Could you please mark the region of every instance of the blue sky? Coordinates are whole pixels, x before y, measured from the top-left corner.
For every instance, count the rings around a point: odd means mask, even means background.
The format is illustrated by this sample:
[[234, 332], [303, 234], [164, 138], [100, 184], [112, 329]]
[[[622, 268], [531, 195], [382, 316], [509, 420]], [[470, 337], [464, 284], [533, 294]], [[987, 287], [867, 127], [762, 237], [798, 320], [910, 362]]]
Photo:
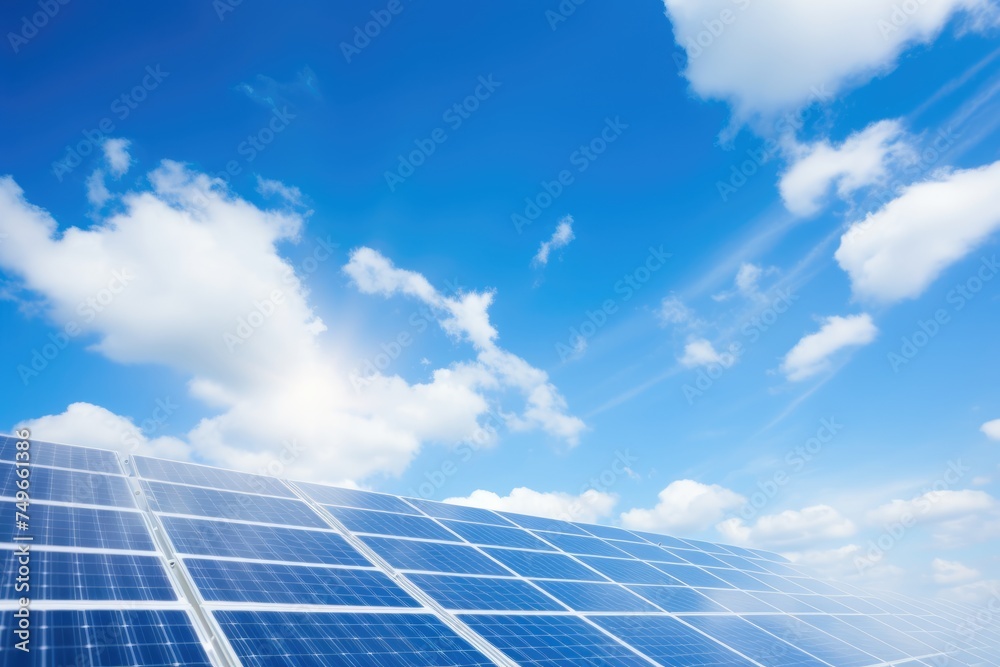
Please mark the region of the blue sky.
[[490, 5], [367, 2], [336, 10], [316, 1], [285, 7], [208, 0], [110, 9], [23, 1], [3, 9], [6, 137], [0, 156], [0, 262], [7, 387], [0, 423], [31, 426], [34, 436], [514, 510], [547, 513], [778, 550], [835, 576], [977, 600], [998, 587], [1000, 391], [996, 383], [1000, 206], [1000, 46], [993, 0], [947, 0], [907, 12], [892, 2], [757, 5], [746, 0]]

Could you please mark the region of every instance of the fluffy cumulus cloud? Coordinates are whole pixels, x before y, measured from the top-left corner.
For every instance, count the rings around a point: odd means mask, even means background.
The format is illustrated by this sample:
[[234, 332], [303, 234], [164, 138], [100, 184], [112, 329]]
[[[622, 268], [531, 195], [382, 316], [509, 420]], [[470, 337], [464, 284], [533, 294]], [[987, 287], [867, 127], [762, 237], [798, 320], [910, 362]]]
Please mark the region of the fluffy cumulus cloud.
[[557, 492], [541, 492], [523, 487], [513, 489], [507, 497], [483, 490], [477, 490], [468, 496], [447, 498], [444, 502], [455, 504], [564, 520], [595, 523], [609, 516], [618, 500], [615, 495], [590, 489], [579, 495]]
[[778, 549], [791, 548], [850, 537], [856, 533], [856, 525], [848, 518], [843, 516], [835, 509], [826, 505], [817, 505], [798, 510], [788, 510], [777, 514], [760, 516], [751, 524], [737, 517], [722, 522], [716, 527], [724, 537], [736, 544]]
[[890, 165], [912, 159], [913, 151], [905, 140], [901, 124], [896, 121], [880, 121], [851, 136], [837, 147], [826, 140], [794, 149], [790, 167], [782, 174], [779, 184], [780, 193], [787, 209], [796, 215], [809, 216], [819, 212], [825, 197], [833, 186], [843, 200], [863, 187], [885, 182], [890, 173]]
[[1000, 419], [996, 419], [988, 422], [982, 425], [981, 430], [986, 436], [992, 440], [1000, 441]]
[[735, 357], [729, 353], [724, 354], [717, 351], [711, 342], [705, 339], [695, 339], [686, 344], [683, 355], [679, 359], [680, 364], [689, 368], [714, 365], [731, 366], [735, 361]]
[[115, 178], [119, 178], [127, 172], [132, 162], [129, 151], [130, 143], [127, 139], [119, 138], [110, 138], [105, 140], [102, 146], [105, 159], [107, 163], [109, 171]]
[[560, 220], [550, 239], [542, 242], [537, 252], [533, 258], [532, 264], [537, 267], [541, 267], [547, 264], [552, 251], [566, 247], [575, 237], [572, 227], [573, 223], [573, 218], [569, 215]]
[[36, 438], [42, 438], [47, 441], [116, 450], [124, 454], [135, 454], [174, 459], [185, 459], [189, 457], [191, 447], [185, 442], [175, 437], [154, 435], [164, 430], [170, 417], [177, 408], [169, 399], [161, 399], [148, 417], [138, 424], [132, 420], [115, 414], [102, 407], [83, 402], [73, 403], [63, 413], [24, 421], [16, 425], [15, 429], [27, 428]]
[[961, 14], [968, 24], [979, 25], [995, 21], [994, 0], [939, 0], [932, 2], [901, 3], [897, 0], [866, 0], [814, 2], [805, 3], [798, 0], [773, 0], [765, 3], [748, 0], [665, 0], [666, 12], [673, 25], [676, 42], [687, 52], [684, 74], [701, 97], [730, 101], [741, 118], [800, 106], [818, 94], [832, 94], [861, 83], [891, 68], [898, 56], [910, 45], [931, 42], [952, 18]]
[[[543, 373], [495, 344], [496, 333], [485, 314], [493, 295], [475, 293], [445, 300], [420, 276], [396, 270], [376, 252], [362, 249], [352, 257], [351, 271], [365, 291], [399, 288], [392, 280], [404, 276], [434, 308], [445, 331], [472, 343], [476, 355], [468, 361], [429, 371], [425, 381], [410, 383], [397, 376], [373, 374], [354, 384], [343, 360], [348, 354], [314, 311], [300, 277], [279, 252], [280, 245], [299, 242], [304, 221], [299, 213], [261, 209], [229, 192], [223, 183], [167, 160], [148, 175], [149, 189], [123, 194], [119, 212], [89, 228], [60, 226], [46, 211], [28, 202], [19, 186], [9, 177], [0, 178], [0, 265], [33, 298], [40, 298], [51, 321], [115, 363], [164, 365], [188, 377], [190, 394], [211, 411], [185, 436], [193, 458], [215, 464], [306, 479], [341, 480], [402, 471], [425, 443], [490, 443], [495, 435], [481, 421], [506, 387], [522, 391], [525, 409], [509, 413], [511, 428], [542, 428], [573, 443], [583, 428], [582, 421], [566, 413], [565, 402]], [[79, 441], [66, 433], [74, 425], [107, 418], [98, 408], [76, 406], [61, 415], [35, 421], [37, 437]], [[105, 446], [119, 446], [118, 427], [103, 435]], [[138, 439], [137, 446], [161, 447]]]
[[684, 328], [698, 328], [704, 323], [698, 318], [693, 310], [689, 307], [678, 297], [671, 295], [663, 299], [657, 314], [662, 324], [672, 326], [678, 326]]
[[975, 490], [947, 490], [929, 491], [908, 500], [896, 499], [880, 506], [868, 513], [869, 521], [883, 525], [897, 523], [907, 524], [917, 520], [936, 521], [965, 517], [997, 508], [997, 501], [986, 492]]
[[670, 532], [700, 531], [716, 523], [728, 512], [742, 506], [745, 501], [744, 497], [719, 485], [708, 485], [689, 479], [673, 481], [658, 494], [658, 503], [652, 508], [637, 508], [621, 513], [621, 523], [627, 528], [661, 533]]
[[940, 585], [949, 585], [964, 584], [979, 578], [981, 574], [974, 569], [966, 566], [960, 562], [944, 560], [945, 559], [937, 558], [932, 561], [933, 577], [934, 582]]
[[842, 349], [867, 345], [876, 338], [878, 330], [868, 313], [849, 317], [834, 316], [824, 319], [820, 331], [804, 336], [783, 359], [780, 369], [790, 381], [800, 381], [813, 376], [829, 368], [830, 358]]
[[526, 406], [522, 415], [513, 415], [508, 420], [508, 426], [520, 430], [540, 428], [574, 446], [585, 426], [581, 420], [567, 413], [565, 401], [543, 371], [533, 367], [524, 360], [498, 346], [496, 340], [498, 333], [490, 322], [487, 311], [494, 298], [493, 292], [468, 292], [457, 297], [445, 297], [418, 273], [398, 268], [376, 250], [361, 248], [353, 252], [345, 270], [361, 292], [385, 296], [404, 295], [418, 300], [439, 314], [442, 328], [455, 338], [469, 343], [479, 352], [475, 363], [460, 365], [455, 369], [472, 377], [478, 377], [480, 383], [517, 390], [523, 395]]
[[[909, 186], [883, 208], [851, 226], [843, 236], [835, 256], [842, 269], [848, 273], [855, 296], [885, 303], [890, 303], [919, 296], [946, 268], [966, 256], [1000, 227], [1000, 161], [979, 168], [940, 173], [932, 179]], [[978, 270], [990, 278], [1000, 269], [995, 260], [987, 259]]]
[[[903, 569], [883, 559], [873, 563], [866, 559], [865, 548], [856, 544], [849, 544], [826, 549], [804, 549], [796, 551], [784, 551], [783, 554], [796, 564], [802, 566], [810, 572], [820, 576], [836, 580], [840, 582], [849, 581], [862, 585], [877, 585], [881, 587], [888, 587], [900, 583], [905, 573]], [[859, 567], [859, 563], [864, 563], [864, 567]]]

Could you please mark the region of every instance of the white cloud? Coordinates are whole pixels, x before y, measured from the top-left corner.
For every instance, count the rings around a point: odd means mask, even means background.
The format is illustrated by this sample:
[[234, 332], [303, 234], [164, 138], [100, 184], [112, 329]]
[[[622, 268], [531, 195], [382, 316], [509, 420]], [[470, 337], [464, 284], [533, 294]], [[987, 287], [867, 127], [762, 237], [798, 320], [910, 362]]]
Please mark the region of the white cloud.
[[934, 582], [940, 585], [953, 585], [966, 583], [981, 577], [980, 572], [955, 561], [949, 561], [939, 558], [935, 558], [932, 563], [933, 575]]
[[919, 296], [946, 268], [964, 257], [1000, 227], [1000, 160], [988, 166], [940, 174], [934, 178], [905, 188], [898, 197], [880, 210], [853, 224], [843, 236], [835, 256], [842, 269], [848, 273], [856, 296], [888, 303]]
[[120, 138], [110, 138], [105, 140], [102, 147], [110, 172], [115, 178], [119, 178], [127, 172], [132, 162], [130, 155], [128, 151], [130, 144], [128, 140]]
[[997, 508], [997, 501], [986, 492], [975, 490], [947, 490], [930, 491], [908, 500], [897, 499], [882, 505], [868, 513], [868, 520], [878, 524], [909, 523], [916, 520], [937, 521], [959, 518]]
[[873, 562], [868, 559], [864, 548], [856, 544], [849, 544], [843, 546], [826, 549], [808, 549], [790, 552], [786, 551], [782, 553], [794, 563], [802, 566], [819, 576], [840, 581], [850, 581], [858, 584], [888, 586], [901, 580], [905, 572], [901, 568], [888, 562], [885, 557]]
[[987, 437], [993, 440], [1000, 440], [1000, 419], [996, 419], [988, 422], [982, 425], [981, 430]]
[[742, 544], [767, 548], [788, 548], [814, 544], [834, 539], [846, 538], [855, 534], [857, 528], [851, 520], [843, 516], [835, 509], [826, 505], [817, 505], [798, 510], [789, 510], [773, 515], [760, 516], [752, 525], [742, 519], [732, 518], [721, 523], [716, 527], [724, 537], [736, 544]]
[[868, 313], [849, 317], [834, 316], [824, 319], [820, 331], [803, 337], [783, 359], [781, 366], [782, 371], [790, 381], [801, 381], [821, 372], [829, 367], [829, 360], [832, 355], [845, 348], [867, 345], [876, 338], [878, 330]]
[[960, 585], [940, 592], [942, 598], [983, 609], [994, 606], [1000, 597], [1000, 580], [993, 579]]
[[798, 147], [791, 166], [781, 176], [779, 190], [788, 210], [800, 216], [811, 216], [818, 212], [831, 186], [835, 186], [839, 196], [844, 200], [861, 188], [886, 181], [891, 163], [911, 158], [913, 151], [905, 140], [902, 127], [898, 121], [884, 120], [850, 136], [840, 145], [835, 147], [826, 140], [807, 146]]
[[963, 12], [986, 23], [984, 16], [995, 6], [992, 0], [942, 0], [917, 4], [916, 12], [904, 13], [898, 0], [861, 0], [849, 2], [804, 3], [799, 0], [773, 0], [765, 3], [748, 0], [664, 0], [667, 13], [673, 25], [675, 40], [688, 53], [685, 74], [695, 92], [703, 97], [730, 101], [739, 119], [797, 107], [807, 102], [816, 90], [829, 90], [831, 94], [864, 82], [890, 69], [899, 55], [911, 45], [932, 42], [949, 20]]
[[657, 505], [650, 509], [635, 508], [621, 514], [622, 524], [627, 528], [656, 532], [689, 531], [699, 531], [714, 524], [727, 512], [741, 506], [747, 500], [742, 496], [719, 485], [708, 485], [689, 479], [675, 481], [659, 492]]
[[293, 206], [298, 206], [302, 204], [302, 194], [300, 188], [293, 186], [289, 186], [277, 180], [267, 179], [257, 175], [257, 192], [265, 197], [278, 196]]
[[764, 268], [758, 265], [744, 262], [740, 267], [734, 280], [734, 288], [730, 290], [721, 292], [712, 296], [713, 300], [719, 302], [726, 301], [735, 296], [741, 296], [749, 300], [760, 300], [765, 297], [760, 288], [760, 278], [779, 272], [776, 267]]
[[361, 248], [352, 252], [350, 262], [343, 268], [363, 293], [380, 294], [387, 297], [400, 294], [416, 298], [441, 314], [441, 327], [455, 338], [465, 339], [475, 347], [478, 353], [475, 365], [465, 366], [465, 370], [485, 378], [495, 385], [519, 390], [527, 403], [523, 415], [508, 418], [508, 426], [517, 430], [540, 428], [572, 445], [576, 445], [585, 425], [580, 419], [567, 413], [566, 402], [544, 372], [496, 345], [497, 332], [490, 322], [487, 311], [494, 297], [493, 292], [467, 292], [454, 297], [447, 297], [438, 292], [421, 274], [397, 268], [381, 254], [369, 248]]
[[711, 342], [705, 339], [696, 339], [686, 344], [683, 355], [679, 359], [679, 363], [688, 368], [693, 368], [703, 366], [709, 366], [717, 364], [726, 367], [732, 366], [735, 362], [734, 356], [727, 353], [719, 353], [714, 347]]
[[179, 439], [166, 436], [149, 437], [167, 426], [163, 420], [169, 418], [169, 414], [156, 413], [138, 425], [132, 420], [115, 414], [101, 407], [87, 403], [79, 402], [69, 405], [64, 413], [24, 421], [14, 426], [15, 430], [26, 428], [31, 432], [33, 438], [38, 440], [115, 450], [125, 455], [144, 455], [175, 459], [188, 459], [190, 452], [190, 445]]
[[88, 201], [97, 209], [102, 208], [107, 201], [110, 200], [112, 196], [105, 183], [103, 170], [97, 169], [88, 178], [86, 182]]
[[542, 242], [537, 252], [532, 261], [533, 265], [538, 266], [545, 266], [548, 262], [551, 251], [566, 247], [575, 237], [572, 229], [573, 219], [571, 216], [565, 216], [558, 223], [555, 231], [549, 240]]
[[665, 325], [675, 325], [690, 328], [696, 328], [702, 325], [702, 322], [698, 319], [693, 310], [688, 307], [681, 299], [675, 296], [668, 296], [663, 299], [657, 314], [661, 322]]
[[[440, 325], [457, 337], [461, 332], [475, 345], [475, 359], [430, 371], [426, 381], [411, 384], [397, 376], [373, 375], [357, 387], [343, 361], [353, 356], [333, 339], [309, 302], [306, 289], [292, 267], [278, 252], [279, 244], [299, 242], [304, 218], [298, 213], [261, 209], [227, 191], [224, 183], [167, 160], [149, 175], [150, 189], [123, 195], [121, 213], [85, 229], [59, 224], [45, 211], [29, 203], [13, 178], [0, 177], [0, 268], [44, 302], [47, 317], [58, 327], [73, 322], [93, 350], [118, 363], [164, 365], [188, 377], [191, 395], [213, 411], [186, 435], [193, 456], [210, 463], [253, 471], [272, 469], [283, 449], [287, 455], [277, 475], [334, 481], [402, 471], [425, 443], [492, 443], [496, 435], [484, 421], [493, 401], [497, 412], [506, 387], [520, 389], [525, 397], [524, 414], [510, 416], [511, 429], [543, 428], [574, 443], [584, 425], [565, 413], [565, 403], [544, 373], [496, 346], [486, 311], [493, 294], [468, 294], [459, 299], [443, 299], [421, 275], [404, 273], [439, 305]], [[79, 408], [69, 410], [61, 422], [78, 417]], [[360, 255], [385, 260], [371, 250]]]
[[564, 520], [593, 523], [609, 516], [617, 501], [616, 495], [590, 489], [579, 495], [557, 492], [540, 492], [524, 487], [514, 488], [507, 497], [483, 490], [476, 490], [467, 497], [456, 497], [448, 498], [443, 502], [455, 504]]

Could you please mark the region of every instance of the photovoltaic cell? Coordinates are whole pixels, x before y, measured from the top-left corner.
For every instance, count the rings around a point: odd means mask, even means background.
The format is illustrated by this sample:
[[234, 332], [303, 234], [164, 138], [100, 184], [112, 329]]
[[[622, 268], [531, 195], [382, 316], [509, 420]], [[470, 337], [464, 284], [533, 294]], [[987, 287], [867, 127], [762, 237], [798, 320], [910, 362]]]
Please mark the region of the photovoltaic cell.
[[871, 655], [792, 616], [780, 615], [754, 615], [743, 617], [749, 622], [759, 627], [831, 665], [839, 667], [861, 667], [877, 664], [881, 661]]
[[664, 535], [639, 531], [629, 531], [643, 538], [652, 544], [664, 547], [670, 547], [689, 548], [688, 544], [676, 538]]
[[768, 613], [776, 611], [776, 608], [767, 603], [758, 596], [734, 589], [700, 589], [700, 592], [730, 611], [738, 614], [749, 613]]
[[617, 541], [608, 541], [612, 546], [625, 552], [630, 555], [645, 561], [652, 561], [670, 563], [684, 563], [682, 559], [667, 551], [661, 548], [651, 544], [628, 543]]
[[332, 532], [293, 528], [234, 523], [223, 521], [164, 516], [161, 521], [177, 552], [185, 554], [356, 566], [369, 566], [369, 562], [340, 535]]
[[580, 560], [590, 567], [602, 573], [614, 582], [628, 584], [646, 584], [679, 585], [679, 581], [654, 567], [637, 560], [628, 560], [612, 558], [581, 556]]
[[462, 620], [518, 664], [540, 667], [578, 667], [585, 665], [608, 667], [650, 667], [648, 662], [580, 618], [571, 616], [511, 616], [476, 615], [463, 616]]
[[[29, 664], [36, 667], [48, 667], [85, 665], [89, 667], [119, 667], [130, 666], [155, 667], [211, 667], [209, 660], [186, 612], [177, 610], [94, 610], [33, 611], [32, 618], [31, 653], [27, 663], [19, 662], [14, 650], [0, 651], [0, 664], [7, 665]], [[14, 619], [11, 613], [0, 614], [0, 634], [6, 638], [11, 635], [9, 623]]]
[[[132, 492], [123, 476], [32, 466], [29, 470], [30, 495], [33, 500], [45, 500], [69, 503], [128, 507], [132, 508], [136, 507]], [[0, 463], [0, 496], [15, 497], [18, 490], [17, 482], [21, 479], [16, 473], [18, 469], [14, 464]]]
[[151, 508], [160, 512], [210, 517], [266, 523], [327, 528], [327, 524], [303, 502], [296, 500], [253, 495], [242, 493], [186, 486], [160, 482], [144, 482], [142, 484]]
[[524, 577], [590, 581], [606, 581], [606, 578], [564, 555], [552, 553], [540, 553], [518, 550], [485, 548], [484, 551], [516, 573]]
[[420, 606], [413, 598], [381, 571], [320, 566], [296, 565], [189, 558], [184, 562], [205, 600], [219, 602], [248, 602], [278, 604], [295, 604], [385, 607], [416, 607]]
[[302, 482], [297, 482], [296, 485], [302, 489], [306, 495], [319, 503], [354, 508], [386, 511], [407, 514], [419, 515], [421, 512], [400, 498], [383, 494]]
[[690, 565], [682, 565], [654, 563], [654, 566], [683, 583], [693, 587], [716, 588], [733, 588], [730, 584], [714, 576], [708, 572], [700, 568]]
[[497, 513], [519, 526], [532, 530], [541, 531], [558, 532], [572, 535], [587, 536], [587, 533], [583, 529], [579, 528], [568, 522], [559, 520], [504, 512]]
[[446, 575], [410, 574], [408, 578], [448, 610], [526, 611], [566, 611], [564, 607], [524, 580]]
[[32, 536], [36, 545], [70, 546], [147, 551], [156, 551], [142, 515], [137, 512], [41, 504], [36, 502], [30, 506], [28, 530], [18, 531], [15, 522], [15, 507], [13, 503], [0, 503], [0, 542], [13, 542], [13, 537], [23, 535]]
[[[125, 474], [114, 451], [112, 451], [29, 440], [30, 464], [118, 474]], [[7, 461], [16, 461], [16, 439], [8, 436], [0, 436], [0, 459]]]
[[871, 636], [876, 638], [913, 657], [928, 655], [937, 651], [933, 647], [912, 636], [888, 626], [875, 618], [863, 616], [844, 616], [837, 619]]
[[812, 591], [798, 584], [787, 578], [776, 575], [756, 573], [752, 576], [767, 585], [773, 589], [782, 592], [792, 594], [807, 594]]
[[515, 525], [491, 511], [485, 509], [419, 499], [407, 498], [406, 501], [429, 516], [438, 518], [508, 527]]
[[343, 665], [353, 667], [407, 667], [422, 666], [449, 667], [492, 667], [493, 663], [434, 616], [422, 614], [272, 612], [260, 611], [217, 611], [213, 613], [245, 667], [272, 667], [278, 665]]
[[818, 613], [817, 609], [807, 604], [802, 597], [794, 597], [783, 593], [773, 592], [754, 592], [753, 595], [778, 610], [787, 613]]
[[469, 542], [482, 545], [555, 551], [555, 548], [543, 542], [524, 529], [514, 527], [506, 528], [500, 526], [452, 521], [442, 521], [443, 524]]
[[588, 612], [647, 612], [656, 611], [656, 608], [623, 587], [613, 584], [561, 581], [538, 580], [533, 582], [574, 610]]
[[590, 537], [584, 537], [554, 533], [535, 531], [537, 536], [549, 542], [565, 552], [572, 554], [592, 555], [624, 558], [629, 555], [598, 538]]
[[290, 489], [276, 478], [199, 465], [165, 460], [133, 455], [132, 460], [142, 478], [186, 484], [256, 494], [295, 497]]
[[853, 613], [850, 608], [831, 598], [827, 598], [822, 596], [808, 595], [795, 595], [794, 598], [802, 603], [822, 612], [830, 614], [848, 614]]
[[862, 650], [883, 661], [895, 661], [910, 657], [918, 657], [908, 655], [903, 651], [873, 637], [853, 626], [833, 616], [825, 615], [798, 616], [798, 619], [809, 624]]
[[612, 540], [616, 540], [635, 543], [645, 543], [644, 539], [630, 532], [621, 528], [590, 524], [574, 523], [575, 526], [584, 530], [590, 534], [603, 539]]
[[417, 516], [339, 507], [327, 506], [326, 509], [352, 532], [404, 537], [408, 537], [457, 542], [462, 540], [429, 518]]
[[701, 566], [714, 567], [718, 567], [722, 568], [727, 567], [725, 563], [712, 555], [700, 551], [677, 549], [669, 549], [673, 554], [680, 557], [686, 562]]
[[713, 576], [717, 577], [739, 589], [750, 591], [769, 591], [774, 592], [774, 588], [764, 583], [755, 577], [740, 571], [720, 568], [712, 568], [708, 570]]
[[364, 541], [393, 567], [397, 569], [447, 573], [509, 576], [509, 572], [470, 546], [377, 537], [363, 537]]
[[749, 559], [734, 555], [725, 555], [717, 554], [714, 556], [729, 566], [742, 571], [753, 572], [760, 572], [765, 573], [769, 571]]
[[701, 613], [714, 612], [723, 613], [727, 610], [705, 595], [692, 588], [673, 586], [662, 586], [638, 585], [626, 587], [631, 591], [651, 602], [665, 611], [673, 613]]
[[697, 540], [687, 539], [682, 540], [687, 543], [694, 549], [713, 554], [732, 554], [725, 546]]
[[597, 616], [590, 619], [626, 641], [630, 645], [665, 666], [690, 667], [752, 667], [752, 663], [725, 647], [700, 634], [674, 618], [666, 616]]
[[738, 617], [732, 616], [692, 616], [683, 618], [684, 621], [744, 655], [769, 667], [827, 667], [825, 663]]
[[30, 589], [25, 591], [15, 590], [18, 568], [18, 558], [14, 550], [1, 549], [0, 554], [0, 599], [13, 600], [26, 595], [35, 600], [101, 600], [160, 601], [177, 600], [177, 595], [168, 577], [162, 560], [158, 556], [61, 552], [34, 550], [30, 552]]

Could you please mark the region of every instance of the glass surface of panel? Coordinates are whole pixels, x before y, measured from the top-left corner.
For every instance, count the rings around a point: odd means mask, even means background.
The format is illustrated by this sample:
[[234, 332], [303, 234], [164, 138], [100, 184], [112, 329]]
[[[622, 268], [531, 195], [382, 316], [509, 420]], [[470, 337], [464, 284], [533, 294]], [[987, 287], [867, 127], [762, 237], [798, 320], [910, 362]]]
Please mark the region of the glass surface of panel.
[[658, 610], [647, 601], [637, 596], [627, 589], [616, 584], [608, 584], [581, 582], [538, 580], [534, 583], [575, 611], [590, 612], [654, 612]]
[[[81, 471], [31, 466], [29, 479], [30, 495], [33, 500], [45, 500], [57, 502], [135, 508], [136, 504], [132, 492], [124, 476]], [[19, 488], [16, 483], [22, 478], [17, 475], [18, 466], [0, 461], [0, 496], [14, 498]]]
[[301, 488], [306, 495], [321, 504], [325, 504], [362, 509], [379, 510], [407, 514], [419, 515], [422, 513], [402, 499], [394, 496], [364, 491], [303, 482], [297, 482], [296, 485]]
[[169, 483], [142, 481], [151, 508], [159, 512], [284, 525], [298, 525], [310, 527], [327, 528], [327, 524], [305, 503], [297, 500], [188, 486]]
[[564, 607], [524, 580], [446, 575], [410, 574], [409, 579], [447, 609], [456, 610], [521, 611], [566, 611]]
[[753, 664], [729, 649], [697, 632], [674, 618], [666, 616], [597, 616], [590, 619], [663, 665], [674, 667], [751, 667]]
[[406, 498], [407, 502], [428, 515], [437, 518], [508, 527], [514, 527], [514, 524], [500, 516], [496, 513], [486, 509], [419, 499]]
[[14, 543], [14, 537], [27, 535], [33, 537], [33, 544], [40, 545], [69, 546], [146, 551], [156, 551], [152, 539], [142, 516], [139, 512], [32, 503], [25, 529], [20, 531], [21, 519], [15, 520], [16, 508], [12, 502], [0, 503], [0, 542]]
[[139, 456], [133, 456], [132, 460], [141, 477], [147, 479], [179, 483], [254, 494], [271, 495], [286, 497], [294, 497], [293, 492], [279, 480], [272, 477], [222, 469], [200, 465]]
[[177, 595], [169, 579], [162, 560], [154, 555], [105, 554], [34, 550], [30, 552], [30, 576], [27, 582], [30, 587], [28, 591], [17, 591], [18, 554], [13, 550], [0, 549], [0, 599], [15, 600], [28, 593], [33, 600], [163, 601], [177, 600]]
[[430, 518], [419, 516], [332, 506], [325, 508], [351, 532], [458, 542], [462, 540]]
[[561, 554], [505, 549], [484, 548], [485, 552], [519, 575], [532, 578], [543, 578], [588, 581], [607, 581], [606, 577], [588, 568], [569, 557]]
[[482, 545], [530, 549], [546, 551], [555, 551], [555, 547], [550, 546], [526, 530], [518, 527], [506, 527], [446, 520], [441, 522], [469, 542]]
[[445, 573], [509, 576], [511, 573], [470, 546], [379, 537], [362, 537], [363, 541], [394, 567], [403, 570], [412, 570]]

